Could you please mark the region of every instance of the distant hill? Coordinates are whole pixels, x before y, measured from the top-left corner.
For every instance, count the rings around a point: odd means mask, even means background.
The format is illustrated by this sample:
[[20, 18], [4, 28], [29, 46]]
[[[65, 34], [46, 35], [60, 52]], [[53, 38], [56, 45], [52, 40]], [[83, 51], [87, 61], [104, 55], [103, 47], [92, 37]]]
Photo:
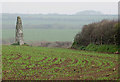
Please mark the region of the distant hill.
[[76, 13], [76, 15], [104, 15], [104, 14], [98, 11], [90, 10], [84, 10], [86, 11], [81, 11]]
[[83, 25], [88, 24], [94, 22], [98, 22], [104, 19], [108, 19], [112, 20], [113, 19], [117, 19], [117, 15], [106, 15], [99, 13], [101, 12], [93, 11], [82, 11], [80, 12], [79, 12], [73, 15], [59, 14], [13, 14], [3, 13], [2, 16], [2, 25], [3, 29], [6, 28], [15, 28], [16, 22], [17, 15], [18, 17], [19, 15], [22, 19], [23, 23], [23, 27], [27, 29], [28, 28], [34, 28], [37, 29], [35, 28], [39, 29], [37, 28], [48, 29], [80, 29]]

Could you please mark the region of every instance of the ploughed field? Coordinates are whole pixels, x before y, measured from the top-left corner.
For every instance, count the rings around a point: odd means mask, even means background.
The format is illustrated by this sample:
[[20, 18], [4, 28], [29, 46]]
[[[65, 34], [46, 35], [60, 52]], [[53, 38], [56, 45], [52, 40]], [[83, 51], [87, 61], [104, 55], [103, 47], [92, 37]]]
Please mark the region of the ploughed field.
[[2, 49], [2, 79], [5, 80], [105, 80], [111, 80], [118, 79], [118, 62], [117, 60], [119, 55], [115, 54], [100, 53], [94, 52], [82, 51], [69, 49], [55, 48], [36, 47], [28, 46], [6, 46], [4, 45]]

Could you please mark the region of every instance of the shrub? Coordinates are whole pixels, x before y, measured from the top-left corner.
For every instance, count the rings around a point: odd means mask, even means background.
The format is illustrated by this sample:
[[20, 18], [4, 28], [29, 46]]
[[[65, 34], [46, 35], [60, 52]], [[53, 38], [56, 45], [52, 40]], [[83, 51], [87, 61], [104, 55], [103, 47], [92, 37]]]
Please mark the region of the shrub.
[[86, 48], [85, 50], [93, 51], [104, 52], [110, 52], [114, 53], [114, 52], [118, 51], [119, 48], [115, 45], [101, 45], [89, 44]]
[[[26, 43], [25, 43], [21, 46], [30, 46]], [[14, 44], [10, 44], [13, 45], [19, 45], [19, 43], [12, 43]]]

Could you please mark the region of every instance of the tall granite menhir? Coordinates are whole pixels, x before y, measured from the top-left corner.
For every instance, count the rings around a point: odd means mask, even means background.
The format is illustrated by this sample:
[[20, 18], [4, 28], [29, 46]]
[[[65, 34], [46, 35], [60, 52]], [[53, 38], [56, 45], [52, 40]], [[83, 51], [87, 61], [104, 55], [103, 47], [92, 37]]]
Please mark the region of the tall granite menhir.
[[24, 43], [23, 38], [23, 34], [22, 21], [20, 17], [20, 16], [17, 17], [16, 30], [16, 38], [15, 36], [16, 41], [14, 41], [20, 45], [23, 45]]

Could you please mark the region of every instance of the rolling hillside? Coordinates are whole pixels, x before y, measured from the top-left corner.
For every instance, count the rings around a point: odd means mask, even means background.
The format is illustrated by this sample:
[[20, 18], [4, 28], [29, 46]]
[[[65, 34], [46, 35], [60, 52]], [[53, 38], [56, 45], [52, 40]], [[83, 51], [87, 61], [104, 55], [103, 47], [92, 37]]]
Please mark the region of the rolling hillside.
[[[81, 13], [77, 14], [70, 15], [60, 14], [45, 14], [47, 15], [43, 14], [11, 14], [3, 13], [2, 16], [2, 25], [3, 29], [7, 28], [11, 29], [11, 28], [15, 29], [16, 22], [16, 18], [17, 16], [21, 16], [21, 17], [23, 21], [23, 28], [28, 29], [30, 28], [35, 29], [41, 28], [44, 29], [69, 29], [73, 28], [71, 29], [78, 29], [82, 28], [82, 26], [87, 24], [100, 21], [104, 19], [117, 19], [117, 15], [109, 15], [99, 14], [97, 15], [91, 12], [89, 12], [91, 14], [88, 14], [89, 13], [87, 12], [83, 12], [80, 14]], [[87, 13], [87, 15], [85, 14], [86, 13]]]

